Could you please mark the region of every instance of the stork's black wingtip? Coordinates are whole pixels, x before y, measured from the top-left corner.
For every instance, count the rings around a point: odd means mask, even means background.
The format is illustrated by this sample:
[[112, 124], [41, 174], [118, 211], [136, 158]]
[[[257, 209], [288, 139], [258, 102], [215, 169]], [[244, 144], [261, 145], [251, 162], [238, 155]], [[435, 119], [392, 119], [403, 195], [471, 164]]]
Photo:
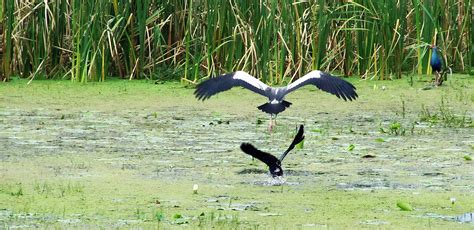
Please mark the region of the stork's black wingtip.
[[354, 100], [355, 100], [359, 97], [357, 93], [355, 91], [354, 94], [352, 98]]

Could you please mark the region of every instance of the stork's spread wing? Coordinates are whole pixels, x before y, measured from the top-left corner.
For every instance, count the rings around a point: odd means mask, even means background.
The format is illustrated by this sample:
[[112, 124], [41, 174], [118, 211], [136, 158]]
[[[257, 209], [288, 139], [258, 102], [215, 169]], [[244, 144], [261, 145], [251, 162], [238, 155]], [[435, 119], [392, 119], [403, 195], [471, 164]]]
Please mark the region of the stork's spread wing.
[[309, 73], [292, 83], [287, 86], [287, 94], [303, 86], [310, 84], [314, 85], [318, 88], [324, 91], [335, 95], [339, 98], [346, 100], [355, 100], [358, 96], [356, 92], [356, 88], [350, 83], [344, 80], [321, 71], [316, 70]]
[[216, 94], [230, 89], [235, 86], [241, 86], [261, 95], [266, 96], [265, 91], [268, 87], [268, 86], [252, 76], [247, 73], [243, 71], [237, 71], [235, 72], [226, 74], [213, 78], [211, 78], [199, 84], [196, 89], [194, 93], [198, 100], [205, 100]]
[[257, 149], [252, 145], [248, 143], [242, 143], [240, 147], [242, 151], [265, 163], [266, 165], [270, 167], [276, 165], [279, 160], [274, 156], [268, 153], [264, 152], [261, 151]]
[[295, 137], [293, 141], [288, 148], [281, 156], [279, 160], [282, 161], [291, 150], [298, 144], [302, 141], [303, 141], [305, 136], [304, 135], [304, 126], [302, 125], [300, 125], [298, 132]]

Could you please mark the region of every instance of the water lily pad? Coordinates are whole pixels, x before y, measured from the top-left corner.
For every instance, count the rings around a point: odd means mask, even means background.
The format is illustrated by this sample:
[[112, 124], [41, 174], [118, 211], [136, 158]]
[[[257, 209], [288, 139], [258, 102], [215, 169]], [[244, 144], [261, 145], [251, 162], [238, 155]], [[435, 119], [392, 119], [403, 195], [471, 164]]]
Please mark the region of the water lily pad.
[[408, 202], [399, 201], [398, 203], [397, 201], [397, 206], [403, 211], [412, 211], [413, 209], [410, 204], [406, 203]]
[[378, 142], [384, 142], [386, 141], [382, 138], [376, 138], [375, 141]]
[[348, 151], [353, 151], [355, 147], [355, 145], [354, 144], [350, 144], [348, 147]]

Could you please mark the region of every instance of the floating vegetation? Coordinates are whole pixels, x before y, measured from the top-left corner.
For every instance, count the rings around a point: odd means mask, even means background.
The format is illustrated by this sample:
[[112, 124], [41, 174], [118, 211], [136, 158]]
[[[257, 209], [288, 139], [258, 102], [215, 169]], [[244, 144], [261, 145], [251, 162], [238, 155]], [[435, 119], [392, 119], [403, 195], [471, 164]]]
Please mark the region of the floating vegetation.
[[412, 211], [413, 209], [409, 203], [401, 201], [398, 201], [397, 203], [397, 207], [398, 207], [403, 211]]
[[355, 145], [354, 144], [350, 144], [347, 149], [349, 151], [353, 151], [355, 147]]
[[460, 115], [455, 112], [453, 108], [449, 107], [449, 101], [445, 97], [441, 97], [441, 101], [438, 106], [438, 110], [431, 111], [424, 105], [421, 106], [421, 110], [419, 116], [420, 122], [427, 122], [431, 124], [431, 125], [440, 124], [445, 127], [449, 127], [464, 128], [473, 127], [472, 119], [467, 113], [467, 111]]
[[[446, 229], [469, 228], [470, 222], [459, 223], [456, 218], [474, 206], [473, 187], [471, 173], [472, 164], [462, 157], [473, 154], [472, 128], [457, 128], [420, 122], [418, 116], [423, 102], [429, 108], [437, 109], [439, 95], [434, 91], [418, 91], [416, 87], [408, 89], [397, 87], [406, 80], [386, 81], [388, 91], [368, 97], [360, 104], [336, 103], [332, 100], [313, 101], [304, 90], [292, 96], [305, 104], [280, 117], [278, 132], [269, 135], [263, 134], [267, 127], [254, 125], [259, 112], [242, 109], [252, 96], [229, 92], [226, 97], [213, 102], [212, 110], [192, 100], [192, 91], [171, 83], [156, 85], [141, 81], [127, 82], [127, 94], [119, 95], [117, 89], [124, 82], [116, 81], [78, 86], [64, 81], [37, 81], [27, 87], [22, 79], [0, 85], [0, 144], [3, 148], [0, 157], [0, 222], [7, 228], [85, 228], [171, 229], [175, 228], [206, 229], [263, 229], [275, 226], [291, 229], [307, 226], [328, 226], [332, 228], [376, 227], [408, 229], [427, 229], [433, 226], [441, 226]], [[242, 157], [239, 147], [242, 142], [253, 142], [271, 152], [283, 150], [302, 121], [309, 130], [324, 129], [329, 135], [322, 135], [318, 132], [307, 132], [304, 147], [287, 159], [285, 181], [274, 182], [261, 162]], [[456, 115], [466, 110], [471, 117], [470, 105], [459, 101], [451, 101], [449, 106]], [[450, 218], [433, 218], [426, 222], [412, 216], [438, 211]], [[405, 136], [390, 134], [389, 126], [396, 121], [406, 130]], [[400, 100], [389, 100], [403, 93], [407, 109], [404, 120], [399, 112]], [[357, 88], [366, 95], [372, 82], [360, 81]], [[414, 211], [404, 212], [396, 205], [397, 201], [407, 202]], [[448, 85], [436, 91], [452, 96], [455, 90]], [[410, 124], [416, 124], [416, 131], [425, 130], [425, 135], [410, 135]], [[193, 184], [199, 184], [198, 194], [193, 194]], [[387, 133], [379, 134], [377, 127], [382, 127]], [[347, 150], [351, 143], [355, 146], [352, 153]], [[453, 206], [450, 197], [458, 198]], [[98, 86], [103, 94], [97, 95]], [[467, 76], [455, 75], [461, 79]]]
[[[394, 121], [390, 123], [387, 128], [379, 127], [379, 131], [382, 133], [386, 133], [391, 135], [400, 136], [404, 136], [406, 132], [406, 130], [402, 125], [401, 123], [397, 121]], [[380, 139], [379, 141], [376, 142], [380, 142]]]

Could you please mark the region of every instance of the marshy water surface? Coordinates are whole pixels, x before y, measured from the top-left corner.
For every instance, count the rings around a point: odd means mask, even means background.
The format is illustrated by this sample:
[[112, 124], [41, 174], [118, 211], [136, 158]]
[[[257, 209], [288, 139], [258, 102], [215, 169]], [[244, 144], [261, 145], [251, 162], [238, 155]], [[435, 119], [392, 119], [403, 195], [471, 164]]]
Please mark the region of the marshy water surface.
[[[242, 89], [235, 89], [219, 95], [203, 103], [193, 99], [193, 89], [171, 83], [156, 85], [143, 81], [127, 82], [119, 81], [82, 85], [61, 81], [35, 81], [29, 86], [23, 79], [0, 85], [0, 223], [7, 228], [58, 227], [158, 227], [169, 228], [174, 226], [236, 228], [299, 228], [306, 227], [329, 228], [413, 228], [468, 229], [473, 227], [472, 221], [458, 221], [474, 211], [474, 173], [472, 159], [474, 148], [473, 109], [474, 95], [472, 76], [455, 75], [444, 87], [421, 91], [426, 82], [417, 82], [411, 87], [405, 80], [389, 81], [352, 81], [357, 88], [360, 98], [354, 102], [345, 102], [309, 86], [288, 96], [293, 105], [278, 116], [276, 128], [272, 134], [267, 133], [268, 117], [256, 109], [266, 99]], [[271, 186], [271, 179], [264, 164], [242, 153], [239, 148], [241, 142], [249, 142], [264, 151], [279, 154], [285, 150], [293, 137], [299, 124], [304, 124], [306, 137], [303, 148], [291, 152], [284, 161], [285, 183], [281, 186]], [[412, 211], [402, 211], [396, 203], [408, 205]], [[198, 185], [197, 195], [192, 192], [194, 184]]]

